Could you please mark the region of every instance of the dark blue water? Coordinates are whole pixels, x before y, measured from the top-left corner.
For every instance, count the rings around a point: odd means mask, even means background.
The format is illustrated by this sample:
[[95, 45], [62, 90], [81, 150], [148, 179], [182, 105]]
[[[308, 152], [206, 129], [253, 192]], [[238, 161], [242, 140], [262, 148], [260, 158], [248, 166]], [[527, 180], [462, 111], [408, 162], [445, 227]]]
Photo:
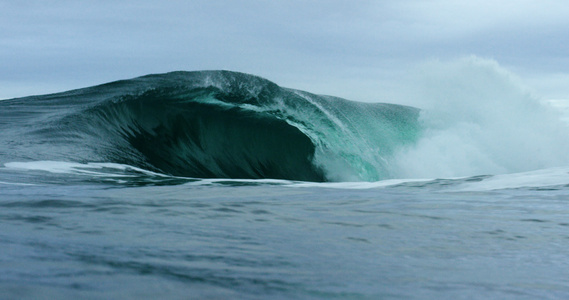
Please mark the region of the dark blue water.
[[401, 299], [455, 299], [459, 298], [506, 299], [564, 298], [569, 296], [569, 220], [569, 188], [564, 184], [496, 190], [484, 190], [495, 180], [508, 181], [494, 177], [402, 182], [384, 182], [385, 186], [349, 187], [340, 185], [279, 181], [186, 180], [119, 173], [105, 178], [102, 174], [49, 173], [26, 169], [2, 168], [0, 189], [0, 266], [0, 298], [11, 299], [84, 298], [93, 299], [125, 298], [222, 299]]

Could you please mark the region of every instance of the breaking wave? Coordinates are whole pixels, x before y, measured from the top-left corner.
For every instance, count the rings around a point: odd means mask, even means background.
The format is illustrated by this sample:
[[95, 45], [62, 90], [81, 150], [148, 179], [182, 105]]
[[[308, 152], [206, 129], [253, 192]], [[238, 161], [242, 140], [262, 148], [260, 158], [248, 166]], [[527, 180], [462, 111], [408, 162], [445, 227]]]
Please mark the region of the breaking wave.
[[1, 110], [0, 135], [8, 150], [0, 155], [3, 161], [46, 160], [81, 162], [107, 162], [125, 164], [171, 175], [200, 178], [267, 178], [310, 181], [378, 180], [392, 176], [391, 159], [399, 148], [416, 140], [419, 130], [417, 120], [419, 109], [393, 104], [361, 103], [284, 88], [264, 79], [246, 74], [224, 71], [202, 71], [198, 72], [175, 72], [141, 77], [63, 93], [14, 99], [0, 102]]
[[197, 178], [274, 179], [323, 182], [328, 181], [377, 181], [387, 179], [419, 179], [448, 178], [515, 173], [569, 166], [569, 128], [562, 117], [529, 92], [516, 77], [493, 61], [472, 57], [449, 62], [434, 62], [417, 71], [417, 77], [392, 101], [411, 104], [416, 107], [379, 103], [363, 103], [286, 88], [256, 76], [226, 71], [177, 72], [145, 76], [57, 94], [36, 96], [0, 101], [0, 163], [40, 161], [58, 161], [74, 163], [108, 163], [126, 165], [166, 175]]

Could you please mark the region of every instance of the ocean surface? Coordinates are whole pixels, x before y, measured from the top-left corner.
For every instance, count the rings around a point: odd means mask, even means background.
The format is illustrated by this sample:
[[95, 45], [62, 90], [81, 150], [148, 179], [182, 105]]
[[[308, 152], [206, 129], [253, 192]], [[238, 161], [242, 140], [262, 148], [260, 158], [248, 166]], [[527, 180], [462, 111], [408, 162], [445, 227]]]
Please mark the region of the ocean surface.
[[226, 71], [177, 72], [145, 76], [62, 93], [4, 100], [0, 101], [0, 299], [484, 299], [563, 299], [569, 297], [569, 133], [563, 101], [546, 103], [523, 88], [507, 72], [491, 62], [476, 60], [440, 66], [416, 94], [425, 100], [420, 108], [395, 104], [357, 102], [286, 88], [256, 76]]

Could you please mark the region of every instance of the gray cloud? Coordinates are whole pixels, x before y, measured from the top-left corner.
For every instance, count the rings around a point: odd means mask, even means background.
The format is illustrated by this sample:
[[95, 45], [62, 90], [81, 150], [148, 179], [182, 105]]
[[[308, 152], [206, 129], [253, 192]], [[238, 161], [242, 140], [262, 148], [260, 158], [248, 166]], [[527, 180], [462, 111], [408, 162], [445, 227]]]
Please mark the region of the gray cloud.
[[[177, 70], [226, 69], [258, 74], [285, 86], [360, 100], [382, 100], [411, 66], [422, 61], [435, 58], [445, 59], [473, 54], [492, 58], [509, 68], [535, 79], [535, 74], [563, 74], [569, 65], [566, 55], [569, 7], [564, 1], [491, 1], [461, 2], [446, 0], [424, 1], [263, 1], [257, 0], [235, 1], [206, 0], [188, 1], [52, 1], [0, 2], [0, 88], [0, 98], [59, 91], [152, 73]], [[542, 77], [534, 83], [545, 82]]]

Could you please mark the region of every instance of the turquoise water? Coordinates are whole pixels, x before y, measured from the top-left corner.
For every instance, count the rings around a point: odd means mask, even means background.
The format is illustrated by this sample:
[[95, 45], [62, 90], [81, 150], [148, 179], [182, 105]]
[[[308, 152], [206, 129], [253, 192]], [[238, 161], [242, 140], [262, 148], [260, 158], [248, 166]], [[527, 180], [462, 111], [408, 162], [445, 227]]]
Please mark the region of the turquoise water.
[[201, 178], [242, 178], [259, 179], [266, 178], [313, 181], [377, 180], [388, 177], [393, 171], [387, 162], [399, 148], [414, 141], [419, 136], [418, 109], [401, 105], [377, 103], [360, 103], [334, 97], [315, 95], [301, 91], [283, 88], [267, 80], [247, 74], [224, 71], [202, 71], [198, 72], [176, 72], [146, 76], [68, 92], [0, 101], [0, 139], [5, 145], [0, 157], [6, 162], [52, 160], [70, 162], [103, 162], [122, 163], [171, 175]]

